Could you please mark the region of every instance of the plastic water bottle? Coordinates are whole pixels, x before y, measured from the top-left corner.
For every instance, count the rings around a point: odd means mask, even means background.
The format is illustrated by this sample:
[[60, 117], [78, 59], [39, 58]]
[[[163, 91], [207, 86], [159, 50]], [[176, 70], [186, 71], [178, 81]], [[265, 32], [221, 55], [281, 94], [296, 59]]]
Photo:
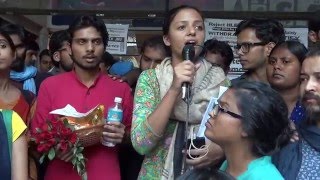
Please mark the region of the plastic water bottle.
[[[121, 122], [123, 117], [123, 112], [121, 104], [122, 102], [122, 98], [118, 97], [115, 97], [114, 102], [116, 104], [112, 107], [108, 109], [108, 112], [106, 122]], [[102, 144], [109, 147], [114, 147], [115, 145], [115, 144], [110, 142], [102, 141]]]

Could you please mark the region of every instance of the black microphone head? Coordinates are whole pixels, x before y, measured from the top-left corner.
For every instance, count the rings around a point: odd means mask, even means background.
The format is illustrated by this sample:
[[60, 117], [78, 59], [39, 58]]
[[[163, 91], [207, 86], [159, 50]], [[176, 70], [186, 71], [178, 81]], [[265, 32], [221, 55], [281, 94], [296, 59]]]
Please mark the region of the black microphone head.
[[188, 60], [193, 61], [195, 56], [195, 49], [194, 44], [189, 44], [191, 43], [187, 44], [186, 44], [183, 49], [182, 54], [184, 60]]

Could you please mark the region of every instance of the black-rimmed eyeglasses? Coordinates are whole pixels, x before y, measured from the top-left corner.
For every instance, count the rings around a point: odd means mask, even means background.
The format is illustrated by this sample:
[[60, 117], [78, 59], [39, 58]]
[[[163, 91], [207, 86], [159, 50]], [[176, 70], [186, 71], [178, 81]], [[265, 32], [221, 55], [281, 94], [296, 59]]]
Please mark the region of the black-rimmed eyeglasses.
[[227, 110], [223, 108], [218, 104], [216, 104], [213, 109], [213, 113], [214, 117], [218, 117], [216, 116], [221, 112], [226, 113], [235, 118], [241, 119], [244, 118], [240, 115], [233, 112]]
[[262, 46], [267, 44], [269, 43], [263, 42], [258, 42], [254, 43], [248, 42], [244, 42], [242, 43], [236, 44], [235, 46], [235, 50], [237, 51], [241, 50], [244, 53], [248, 53], [252, 47], [257, 46]]

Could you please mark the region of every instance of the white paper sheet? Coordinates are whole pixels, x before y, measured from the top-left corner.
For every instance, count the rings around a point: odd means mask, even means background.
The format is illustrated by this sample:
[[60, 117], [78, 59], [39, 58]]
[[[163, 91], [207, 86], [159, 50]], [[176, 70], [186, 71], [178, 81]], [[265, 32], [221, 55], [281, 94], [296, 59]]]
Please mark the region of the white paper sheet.
[[209, 114], [212, 110], [213, 108], [217, 103], [217, 101], [223, 94], [228, 88], [229, 87], [220, 86], [219, 90], [219, 94], [218, 97], [212, 97], [203, 116], [200, 127], [199, 128], [197, 135], [197, 137], [204, 137], [204, 133], [206, 128], [205, 125], [205, 124], [208, 120], [209, 118]]
[[98, 105], [90, 110], [88, 112], [84, 113], [77, 112], [75, 108], [69, 104], [67, 104], [64, 108], [60, 109], [57, 109], [50, 112], [49, 114], [53, 114], [65, 116], [79, 118], [86, 116], [92, 112]]

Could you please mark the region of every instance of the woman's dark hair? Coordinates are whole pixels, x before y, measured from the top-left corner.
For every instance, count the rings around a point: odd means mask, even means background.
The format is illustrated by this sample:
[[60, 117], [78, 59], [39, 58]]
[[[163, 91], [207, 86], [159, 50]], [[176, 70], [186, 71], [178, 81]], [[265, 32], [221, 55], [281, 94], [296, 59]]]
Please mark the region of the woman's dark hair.
[[39, 45], [38, 44], [35, 40], [29, 40], [31, 41], [27, 41], [26, 44], [26, 51], [30, 50], [38, 52], [40, 49]]
[[102, 61], [100, 62], [103, 62], [105, 67], [110, 67], [115, 63], [118, 61], [115, 59], [114, 58], [111, 54], [106, 51], [105, 51], [102, 57]]
[[276, 44], [285, 41], [285, 32], [283, 26], [279, 21], [272, 19], [260, 19], [252, 18], [254, 19], [245, 20], [241, 21], [238, 25], [235, 34], [237, 36], [244, 30], [250, 28], [255, 30], [256, 37], [263, 42], [267, 43], [272, 42]]
[[67, 30], [59, 30], [61, 31], [57, 31], [53, 33], [52, 34], [50, 37], [49, 46], [50, 54], [53, 55], [56, 51], [60, 50], [63, 46], [63, 43], [66, 42], [70, 42], [70, 35]]
[[177, 178], [177, 180], [234, 180], [236, 179], [226, 172], [214, 169], [215, 168], [198, 168], [188, 171], [184, 174]]
[[7, 23], [7, 24], [2, 25], [0, 28], [1, 30], [5, 32], [9, 35], [17, 35], [24, 44], [25, 42], [25, 31], [23, 27], [23, 26], [16, 24]]
[[68, 31], [69, 31], [72, 40], [75, 32], [76, 31], [80, 29], [89, 27], [93, 27], [100, 33], [102, 37], [103, 43], [106, 49], [108, 42], [108, 34], [107, 29], [103, 21], [95, 16], [90, 16], [84, 15], [86, 16], [81, 16], [77, 17], [69, 27]]
[[1, 28], [0, 31], [0, 35], [1, 35], [7, 40], [10, 47], [13, 53], [14, 51], [15, 53], [16, 48], [12, 40], [7, 32], [2, 30]]
[[234, 83], [231, 87], [234, 91], [236, 99], [237, 106], [239, 109], [243, 118], [241, 119], [242, 127], [247, 134], [249, 139], [251, 140], [253, 144], [252, 151], [255, 155], [260, 156], [269, 155], [271, 154], [285, 145], [289, 142], [292, 132], [289, 125], [290, 123], [288, 117], [288, 109], [284, 101], [279, 93], [266, 84], [261, 82], [255, 82], [241, 81], [243, 82]]
[[140, 53], [142, 54], [146, 51], [144, 50], [149, 47], [149, 48], [153, 48], [158, 49], [162, 51], [163, 51], [166, 56], [168, 56], [171, 54], [168, 51], [167, 47], [164, 43], [163, 38], [163, 36], [157, 35], [155, 36], [153, 36], [149, 38], [144, 41], [141, 47]]
[[208, 39], [204, 44], [204, 49], [200, 55], [198, 56], [206, 56], [204, 55], [208, 52], [216, 54], [220, 54], [224, 61], [224, 63], [225, 67], [229, 67], [232, 62], [234, 58], [233, 52], [230, 46], [227, 42], [221, 41], [214, 39]]
[[308, 21], [308, 29], [317, 33], [320, 31], [320, 20], [317, 18], [315, 18]]
[[303, 61], [304, 60], [306, 55], [308, 51], [308, 50], [301, 42], [297, 41], [286, 41], [278, 44], [273, 48], [270, 54], [272, 54], [275, 50], [275, 49], [279, 48], [283, 48], [283, 47], [288, 49], [292, 54], [296, 56], [300, 63], [301, 66]]
[[[70, 35], [68, 31], [66, 30], [61, 30], [53, 33], [52, 34], [50, 37], [49, 44], [49, 49], [52, 60], [53, 58], [54, 60], [53, 56], [55, 52], [59, 51], [63, 47], [63, 43], [65, 42], [69, 42], [70, 44]], [[60, 64], [60, 62], [53, 60], [52, 62], [54, 66], [58, 68]]]
[[308, 51], [305, 57], [305, 59], [315, 57], [320, 57], [320, 49], [318, 48], [314, 49], [313, 49], [309, 51]]
[[181, 10], [186, 9], [192, 9], [196, 11], [201, 15], [202, 19], [204, 19], [203, 16], [202, 12], [198, 9], [195, 7], [186, 5], [182, 5], [177, 7], [176, 7], [170, 10], [167, 14], [164, 20], [163, 27], [163, 35], [168, 35], [170, 26], [172, 22], [175, 17]]

